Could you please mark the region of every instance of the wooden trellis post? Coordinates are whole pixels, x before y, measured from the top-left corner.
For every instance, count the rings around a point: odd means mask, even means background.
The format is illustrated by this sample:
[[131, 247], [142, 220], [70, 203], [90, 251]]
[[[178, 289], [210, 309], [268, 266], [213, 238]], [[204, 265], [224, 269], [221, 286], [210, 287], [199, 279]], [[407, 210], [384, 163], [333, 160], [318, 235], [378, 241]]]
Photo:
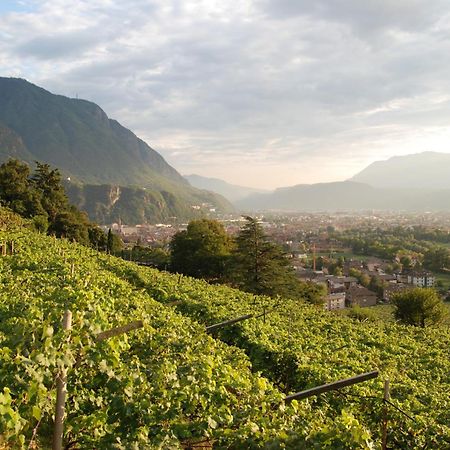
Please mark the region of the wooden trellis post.
[[[57, 377], [56, 381], [57, 391], [56, 405], [53, 438], [52, 450], [62, 450], [63, 446], [63, 434], [64, 424], [65, 404], [67, 392], [67, 369], [63, 367]], [[64, 314], [63, 323], [63, 328], [66, 332], [72, 328], [72, 314], [70, 310], [66, 310]]]
[[[65, 404], [67, 392], [67, 368], [62, 368], [56, 379], [57, 396], [56, 401], [55, 417], [53, 435], [52, 450], [63, 450], [64, 417], [65, 411]], [[118, 336], [143, 327], [143, 322], [139, 320], [126, 325], [117, 327], [100, 333], [96, 336], [96, 341], [99, 342], [103, 341], [112, 337]], [[63, 329], [66, 331], [72, 329], [72, 314], [70, 310], [66, 310], [64, 314], [63, 323]], [[78, 360], [74, 367], [79, 366], [80, 360]]]
[[387, 401], [391, 400], [390, 399], [390, 394], [389, 381], [390, 380], [386, 379], [384, 385], [384, 394], [383, 398], [384, 402], [383, 411], [382, 434], [382, 450], [386, 450], [387, 448], [387, 434], [388, 412], [388, 406]]

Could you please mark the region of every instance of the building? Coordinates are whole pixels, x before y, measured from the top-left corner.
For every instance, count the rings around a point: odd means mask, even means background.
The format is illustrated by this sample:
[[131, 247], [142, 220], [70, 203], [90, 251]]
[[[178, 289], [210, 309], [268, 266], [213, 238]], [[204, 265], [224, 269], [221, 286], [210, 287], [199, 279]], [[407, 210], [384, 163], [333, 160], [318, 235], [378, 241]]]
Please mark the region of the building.
[[356, 306], [365, 307], [369, 306], [373, 306], [377, 304], [377, 294], [374, 292], [364, 287], [357, 285], [358, 286], [353, 286], [348, 289], [346, 293], [345, 304], [350, 307]]
[[331, 293], [345, 292], [353, 286], [357, 286], [357, 279], [354, 277], [346, 276], [332, 276], [327, 278], [328, 291]]
[[435, 283], [435, 279], [434, 275], [429, 272], [411, 272], [407, 274], [407, 283], [416, 287], [433, 287]]
[[401, 283], [396, 283], [390, 282], [383, 290], [383, 300], [386, 302], [390, 302], [391, 300], [392, 295], [399, 292], [403, 292], [412, 288], [412, 286], [407, 284]]
[[324, 308], [329, 311], [343, 309], [345, 308], [345, 302], [346, 296], [344, 292], [340, 293], [328, 294], [325, 298]]

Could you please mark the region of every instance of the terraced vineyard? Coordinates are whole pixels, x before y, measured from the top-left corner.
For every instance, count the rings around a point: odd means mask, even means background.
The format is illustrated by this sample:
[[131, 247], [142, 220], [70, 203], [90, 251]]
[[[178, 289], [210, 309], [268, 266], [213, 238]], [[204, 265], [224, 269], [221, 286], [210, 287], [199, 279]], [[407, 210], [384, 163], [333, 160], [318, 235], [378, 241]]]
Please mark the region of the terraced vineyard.
[[[422, 330], [381, 323], [371, 324], [355, 322], [345, 317], [336, 317], [291, 301], [254, 296], [222, 286], [212, 286], [200, 281], [143, 268], [71, 243], [18, 229], [0, 232], [0, 242], [14, 242], [14, 255], [0, 256], [0, 444], [12, 448], [48, 448], [51, 440], [55, 402], [55, 376], [65, 366], [68, 371], [68, 392], [64, 439], [67, 448], [189, 448], [202, 442], [215, 448], [367, 448], [379, 448], [383, 378], [389, 378], [392, 386], [392, 403], [408, 414], [410, 418], [391, 406], [389, 410], [389, 444], [391, 448], [448, 448], [450, 444], [450, 333], [447, 327]], [[285, 394], [367, 371], [380, 370], [381, 378], [315, 398], [284, 404]], [[250, 313], [257, 315], [266, 311], [265, 317], [247, 320], [207, 336], [204, 325]], [[143, 328], [99, 342], [99, 333], [138, 320], [143, 322]], [[60, 326], [65, 309], [73, 312], [73, 330], [65, 333]]]
[[389, 444], [395, 448], [450, 448], [450, 328], [446, 326], [423, 329], [382, 322], [362, 323], [346, 317], [337, 316], [285, 299], [274, 300], [248, 294], [222, 286], [211, 286], [204, 282], [140, 267], [104, 260], [109, 269], [140, 287], [162, 302], [174, 304], [177, 310], [201, 323], [209, 324], [250, 313], [258, 315], [266, 311], [266, 317], [241, 322], [216, 333], [223, 341], [244, 349], [250, 358], [254, 369], [260, 371], [286, 393], [300, 390], [372, 370], [379, 370], [381, 376], [376, 380], [353, 387], [340, 393], [327, 394], [309, 402], [300, 402], [300, 408], [307, 404], [317, 415], [329, 418], [335, 417], [343, 411], [350, 411], [364, 427], [368, 429], [376, 442], [380, 442], [380, 425], [382, 418], [381, 402], [384, 379], [389, 379], [392, 387], [392, 405], [389, 410]]
[[[124, 448], [190, 448], [201, 443], [216, 448], [298, 448], [314, 446], [325, 449], [328, 441], [335, 442], [338, 428], [344, 429], [338, 440], [360, 448], [369, 448], [370, 439], [351, 414], [344, 413], [336, 420], [316, 416], [306, 402], [300, 409], [295, 401], [285, 406], [282, 393], [263, 377], [251, 372], [249, 360], [243, 352], [207, 335], [201, 325], [153, 299], [149, 294], [119, 277], [110, 269], [118, 267], [127, 272], [132, 265], [71, 243], [20, 230], [0, 232], [0, 242], [14, 242], [14, 255], [0, 256], [0, 448], [50, 448], [55, 406], [55, 378], [64, 366], [68, 372], [68, 393], [64, 440], [66, 448]], [[138, 320], [143, 322], [143, 328], [99, 342], [99, 333]], [[73, 313], [72, 331], [64, 332], [61, 325], [63, 314], [67, 308]]]

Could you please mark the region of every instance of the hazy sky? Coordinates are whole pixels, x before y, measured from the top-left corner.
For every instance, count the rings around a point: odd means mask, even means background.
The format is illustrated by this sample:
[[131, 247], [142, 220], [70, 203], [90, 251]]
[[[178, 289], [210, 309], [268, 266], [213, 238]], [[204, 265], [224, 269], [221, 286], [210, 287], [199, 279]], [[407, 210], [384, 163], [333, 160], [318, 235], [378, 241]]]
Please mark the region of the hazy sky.
[[0, 0], [0, 75], [22, 77], [55, 93], [92, 100], [160, 152], [180, 172], [219, 177], [231, 182], [260, 187], [275, 187], [295, 184], [346, 179], [374, 160], [428, 150], [450, 152], [450, 0], [444, 0], [46, 0]]

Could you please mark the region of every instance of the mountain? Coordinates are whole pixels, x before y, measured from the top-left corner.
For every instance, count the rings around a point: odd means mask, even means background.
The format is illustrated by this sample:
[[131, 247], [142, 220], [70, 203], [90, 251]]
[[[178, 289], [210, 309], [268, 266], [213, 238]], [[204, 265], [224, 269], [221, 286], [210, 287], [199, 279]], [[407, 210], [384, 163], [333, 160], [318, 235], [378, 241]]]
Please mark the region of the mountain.
[[[149, 221], [157, 220], [162, 215], [186, 217], [186, 211], [193, 211], [191, 207], [206, 204], [223, 212], [233, 211], [233, 207], [223, 198], [213, 193], [199, 190], [193, 187], [153, 149], [117, 121], [110, 119], [99, 106], [89, 101], [69, 98], [51, 93], [22, 79], [12, 78], [0, 78], [0, 161], [4, 161], [11, 157], [19, 158], [32, 164], [36, 161], [45, 162], [59, 168], [64, 176], [79, 184], [108, 186], [113, 190], [119, 187], [120, 194], [127, 192], [126, 188], [138, 188], [146, 190], [147, 198], [152, 198], [153, 207], [147, 210], [147, 217]], [[92, 192], [89, 187], [84, 193]]]
[[184, 201], [183, 196], [166, 191], [158, 191], [153, 189], [141, 188], [130, 186], [81, 184], [65, 181], [65, 189], [71, 203], [87, 213], [92, 220], [98, 223], [108, 224], [120, 221], [126, 224], [133, 225], [145, 223], [157, 223], [171, 221], [177, 218], [183, 221], [203, 217], [215, 216], [211, 209], [221, 212], [230, 212], [230, 205], [226, 199], [206, 191], [200, 191], [196, 194], [197, 203], [193, 209], [191, 204]]
[[308, 185], [300, 185], [284, 188], [280, 188], [269, 194], [252, 195], [236, 203], [236, 206], [242, 210], [251, 211], [260, 211], [267, 210], [296, 212], [307, 211], [311, 212], [324, 211], [356, 211], [360, 210], [413, 211], [450, 211], [450, 189], [435, 190], [429, 189], [384, 189], [378, 188], [362, 183], [351, 181], [323, 183]]
[[351, 181], [366, 183], [374, 187], [387, 188], [404, 188], [437, 189], [450, 189], [450, 154], [433, 152], [423, 152], [423, 153], [392, 157], [388, 160], [375, 162], [351, 178]]
[[220, 194], [233, 203], [253, 194], [269, 192], [264, 190], [231, 184], [221, 179], [205, 177], [193, 174], [185, 176], [191, 185], [197, 188], [211, 191]]

